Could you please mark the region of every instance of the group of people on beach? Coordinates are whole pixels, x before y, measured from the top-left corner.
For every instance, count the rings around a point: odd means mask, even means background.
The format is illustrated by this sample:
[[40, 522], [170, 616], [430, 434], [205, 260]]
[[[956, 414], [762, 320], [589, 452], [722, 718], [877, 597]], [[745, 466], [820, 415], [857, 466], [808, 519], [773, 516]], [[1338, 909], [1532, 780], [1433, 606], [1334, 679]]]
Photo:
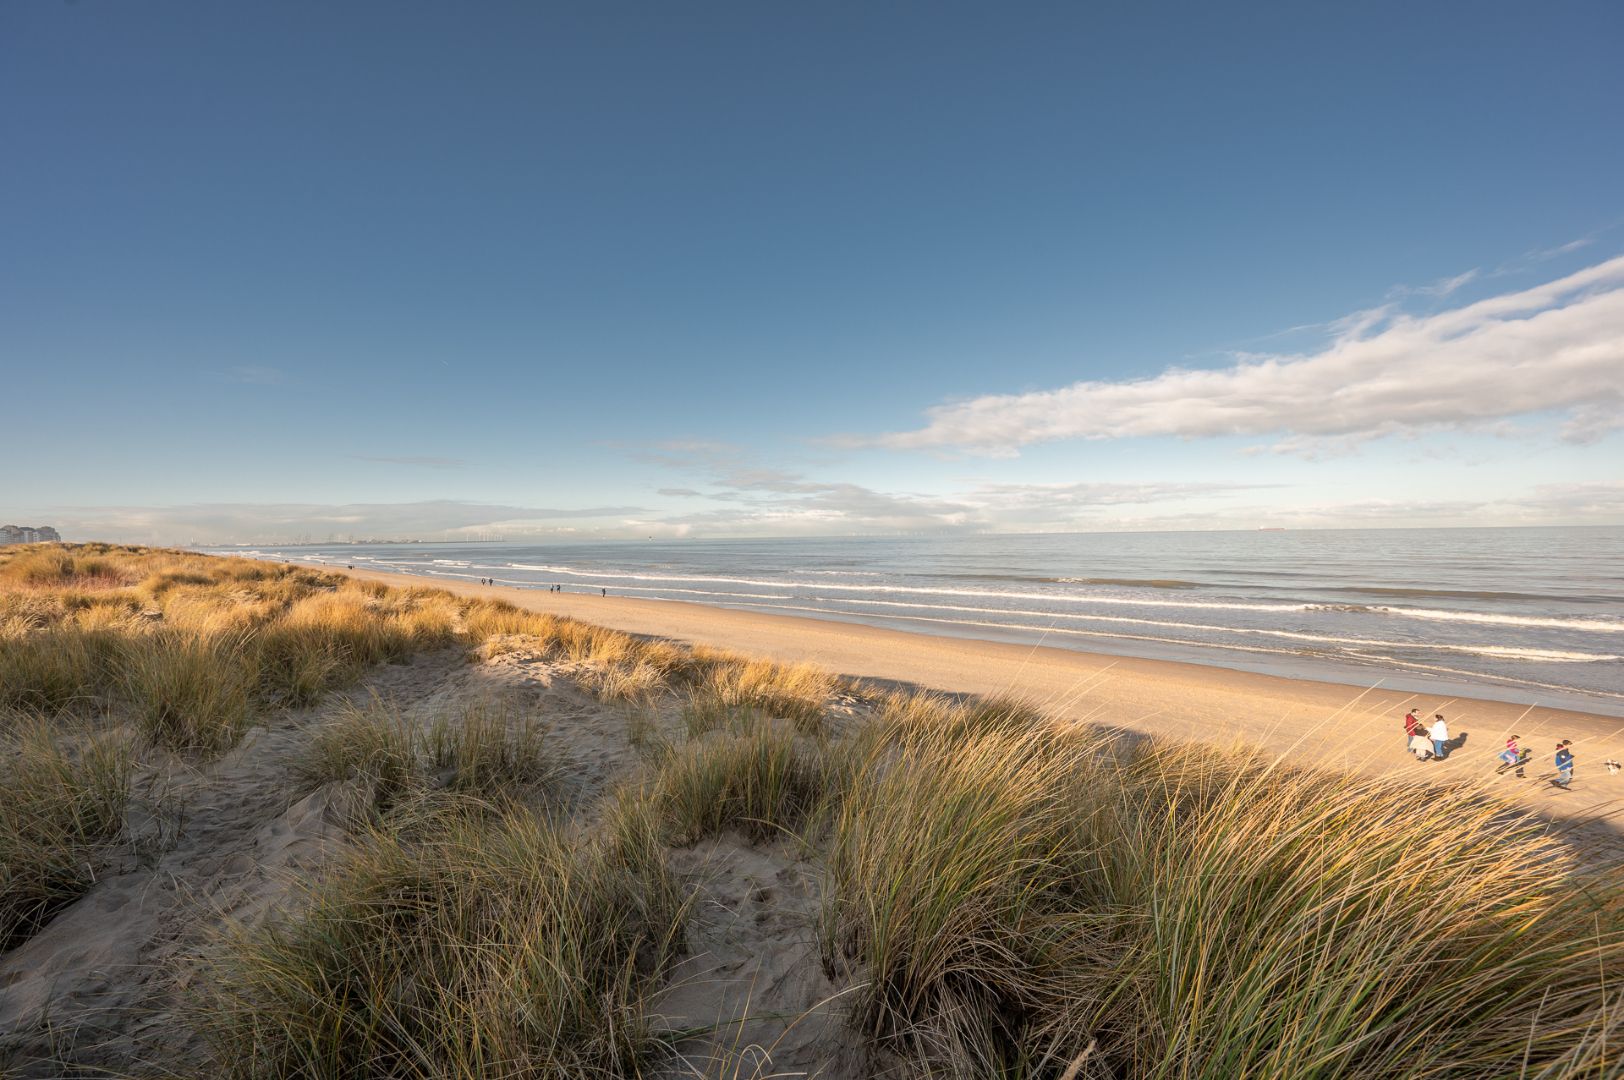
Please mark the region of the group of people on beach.
[[[1413, 708], [1405, 714], [1404, 723], [1407, 750], [1415, 754], [1418, 760], [1444, 760], [1449, 754], [1451, 743], [1447, 722], [1442, 714], [1435, 714], [1432, 724], [1428, 727]], [[1514, 734], [1507, 738], [1505, 748], [1497, 755], [1501, 764], [1496, 771], [1501, 774], [1514, 769], [1517, 777], [1525, 777], [1525, 766], [1534, 751], [1520, 746], [1521, 736]], [[1564, 739], [1556, 744], [1554, 762], [1558, 776], [1552, 784], [1568, 790], [1573, 776], [1574, 762], [1571, 740]]]
[[[479, 583], [483, 586], [494, 586], [496, 583], [494, 579], [490, 578], [480, 578]], [[562, 585], [555, 584], [548, 587], [549, 593], [562, 593]], [[608, 593], [606, 589], [600, 590], [602, 596], [606, 597]]]

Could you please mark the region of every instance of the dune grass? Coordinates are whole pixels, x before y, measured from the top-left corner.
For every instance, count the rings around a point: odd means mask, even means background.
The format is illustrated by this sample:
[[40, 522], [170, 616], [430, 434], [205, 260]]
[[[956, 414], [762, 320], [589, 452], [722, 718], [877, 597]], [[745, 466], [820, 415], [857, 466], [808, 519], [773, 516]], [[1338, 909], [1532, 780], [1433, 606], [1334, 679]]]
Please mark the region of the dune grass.
[[658, 1052], [642, 1003], [675, 954], [686, 904], [657, 847], [627, 827], [602, 840], [577, 836], [525, 813], [494, 818], [451, 817], [432, 838], [409, 844], [388, 835], [375, 836], [318, 890], [301, 914], [226, 941], [209, 967], [197, 1022], [217, 1051], [224, 1075], [234, 1077], [322, 1076], [412, 1078], [522, 1076], [555, 1078], [633, 1076]]
[[757, 842], [800, 833], [818, 810], [839, 790], [842, 774], [836, 754], [828, 747], [815, 745], [787, 726], [762, 722], [745, 731], [705, 738], [662, 749], [655, 755], [653, 775], [645, 793], [661, 824], [661, 834], [670, 843], [684, 846], [733, 826]]
[[41, 717], [12, 714], [0, 724], [0, 952], [25, 939], [59, 909], [79, 897], [93, 884], [109, 847], [123, 835], [133, 759], [126, 743], [112, 736], [92, 734], [66, 745], [54, 725]]
[[56, 712], [79, 706], [97, 708], [104, 705], [112, 684], [112, 668], [120, 643], [117, 635], [106, 631], [54, 626], [38, 629], [0, 626], [0, 708]]
[[1291, 770], [1249, 757], [1186, 746], [1101, 747], [1098, 734], [1008, 723], [1016, 708], [970, 709], [920, 698], [895, 702], [888, 738], [876, 739], [834, 817], [829, 843], [830, 889], [821, 926], [825, 962], [855, 982], [851, 1022], [879, 1045], [943, 1076], [1055, 1075], [1079, 1061], [1077, 1076], [1153, 1078], [1483, 1076], [1525, 1075], [1610, 1075], [1618, 1064], [1600, 1049], [1624, 1021], [1607, 992], [1624, 973], [1624, 882], [1617, 868], [1588, 872], [1536, 823], [1465, 791], [1429, 794], [1344, 774]]
[[375, 696], [363, 704], [346, 703], [335, 718], [317, 731], [304, 755], [295, 764], [295, 773], [305, 786], [348, 781], [359, 782], [367, 793], [367, 803], [377, 815], [385, 813], [403, 802], [435, 792], [445, 792], [495, 804], [548, 794], [563, 770], [545, 744], [545, 727], [537, 716], [500, 699], [477, 700], [460, 709], [425, 720], [408, 716], [395, 704]]
[[335, 688], [351, 685], [373, 666], [443, 647], [468, 635], [462, 620], [472, 605], [436, 589], [399, 590], [309, 569], [169, 551], [100, 545], [35, 545], [0, 553], [0, 709], [103, 711], [114, 704], [131, 710], [143, 735], [158, 746], [211, 755], [232, 746], [256, 715], [270, 708], [309, 706]]
[[501, 699], [481, 699], [451, 715], [438, 716], [427, 732], [426, 747], [429, 765], [451, 791], [495, 800], [509, 790], [542, 786], [560, 778], [560, 762], [548, 752], [545, 743], [546, 725], [537, 715]]
[[363, 704], [346, 703], [332, 720], [316, 731], [303, 755], [294, 762], [295, 777], [306, 787], [338, 782], [358, 782], [366, 788], [369, 806], [382, 813], [415, 791], [423, 789], [426, 777], [422, 730], [388, 701], [375, 697]]
[[167, 629], [127, 640], [119, 664], [120, 684], [132, 707], [135, 727], [149, 743], [173, 750], [215, 754], [235, 745], [249, 721], [254, 674], [249, 652], [249, 639], [240, 634], [193, 634]]

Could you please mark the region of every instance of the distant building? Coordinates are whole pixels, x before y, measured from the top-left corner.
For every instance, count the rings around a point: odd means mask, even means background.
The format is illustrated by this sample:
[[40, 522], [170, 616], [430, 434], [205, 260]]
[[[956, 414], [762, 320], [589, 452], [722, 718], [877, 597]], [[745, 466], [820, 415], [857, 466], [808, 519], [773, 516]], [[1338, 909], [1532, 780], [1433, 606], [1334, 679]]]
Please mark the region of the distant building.
[[28, 527], [9, 525], [0, 526], [0, 545], [26, 543], [49, 542], [61, 542], [61, 535], [51, 526]]

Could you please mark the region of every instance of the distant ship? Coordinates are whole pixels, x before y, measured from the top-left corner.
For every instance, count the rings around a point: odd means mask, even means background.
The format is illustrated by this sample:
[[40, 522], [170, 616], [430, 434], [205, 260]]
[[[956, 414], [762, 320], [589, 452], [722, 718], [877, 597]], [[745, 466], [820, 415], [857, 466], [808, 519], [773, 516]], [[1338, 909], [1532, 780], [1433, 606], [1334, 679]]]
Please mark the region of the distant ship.
[[1286, 531], [1285, 527], [1271, 526], [1267, 526], [1263, 527], [1259, 527], [1257, 531]]

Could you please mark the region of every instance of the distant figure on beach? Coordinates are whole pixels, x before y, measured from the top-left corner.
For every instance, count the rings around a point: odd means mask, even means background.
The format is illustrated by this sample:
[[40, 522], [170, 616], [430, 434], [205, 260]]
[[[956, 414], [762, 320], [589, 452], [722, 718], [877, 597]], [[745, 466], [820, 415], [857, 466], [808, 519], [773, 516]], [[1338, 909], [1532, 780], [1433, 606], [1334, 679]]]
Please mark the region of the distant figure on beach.
[[1434, 722], [1431, 727], [1429, 735], [1434, 745], [1435, 758], [1441, 760], [1447, 756], [1447, 744], [1449, 740], [1449, 736], [1447, 724], [1442, 714], [1435, 714]]
[[1416, 714], [1416, 710], [1412, 708], [1406, 714], [1404, 718], [1404, 728], [1407, 748], [1413, 749], [1412, 741], [1417, 734], [1421, 722]]
[[1519, 736], [1512, 735], [1507, 739], [1506, 747], [1499, 756], [1502, 764], [1497, 771], [1502, 774], [1511, 768], [1515, 767], [1517, 777], [1525, 776], [1522, 753], [1519, 747]]
[[601, 594], [604, 598], [605, 597], [607, 596], [607, 592], [606, 588], [605, 588], [601, 590]]
[[1555, 764], [1558, 771], [1558, 779], [1552, 783], [1564, 789], [1568, 789], [1572, 780], [1574, 765], [1574, 757], [1570, 748], [1571, 744], [1570, 740], [1563, 740], [1557, 746], [1555, 757]]

